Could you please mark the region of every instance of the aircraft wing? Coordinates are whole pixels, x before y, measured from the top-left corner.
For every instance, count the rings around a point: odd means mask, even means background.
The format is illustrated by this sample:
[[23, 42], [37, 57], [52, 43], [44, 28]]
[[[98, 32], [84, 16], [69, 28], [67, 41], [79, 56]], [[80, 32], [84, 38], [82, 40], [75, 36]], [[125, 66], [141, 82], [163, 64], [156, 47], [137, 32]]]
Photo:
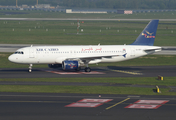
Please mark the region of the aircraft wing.
[[92, 56], [84, 57], [70, 58], [66, 58], [70, 60], [70, 59], [75, 60], [75, 59], [83, 61], [89, 61], [97, 59], [108, 58], [117, 57], [118, 56], [122, 56], [126, 58], [126, 54], [128, 53], [126, 53], [122, 55], [110, 55], [96, 56]]

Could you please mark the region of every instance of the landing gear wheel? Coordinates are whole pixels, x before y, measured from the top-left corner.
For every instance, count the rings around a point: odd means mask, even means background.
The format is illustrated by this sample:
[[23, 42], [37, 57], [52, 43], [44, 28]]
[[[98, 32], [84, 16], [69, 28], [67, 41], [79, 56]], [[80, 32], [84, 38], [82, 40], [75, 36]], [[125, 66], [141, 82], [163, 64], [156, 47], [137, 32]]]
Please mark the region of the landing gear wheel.
[[33, 72], [32, 71], [32, 66], [34, 65], [30, 64], [29, 67], [29, 73]]
[[85, 72], [91, 72], [91, 68], [90, 67], [86, 67], [85, 70]]

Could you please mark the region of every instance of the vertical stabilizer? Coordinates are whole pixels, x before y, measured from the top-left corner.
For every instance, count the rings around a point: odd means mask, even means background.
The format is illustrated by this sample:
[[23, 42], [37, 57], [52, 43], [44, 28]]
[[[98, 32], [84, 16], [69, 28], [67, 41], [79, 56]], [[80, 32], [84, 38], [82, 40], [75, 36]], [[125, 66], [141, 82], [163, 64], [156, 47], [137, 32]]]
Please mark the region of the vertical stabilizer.
[[131, 45], [144, 45], [153, 46], [155, 38], [158, 25], [159, 20], [151, 20], [145, 28], [138, 37]]

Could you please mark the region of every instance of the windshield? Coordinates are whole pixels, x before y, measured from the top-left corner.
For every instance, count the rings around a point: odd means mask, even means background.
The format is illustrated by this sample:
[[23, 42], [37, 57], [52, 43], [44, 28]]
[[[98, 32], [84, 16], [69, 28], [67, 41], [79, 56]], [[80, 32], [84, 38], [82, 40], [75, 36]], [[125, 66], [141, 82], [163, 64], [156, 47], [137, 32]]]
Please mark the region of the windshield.
[[24, 54], [24, 52], [22, 51], [17, 51], [13, 54]]

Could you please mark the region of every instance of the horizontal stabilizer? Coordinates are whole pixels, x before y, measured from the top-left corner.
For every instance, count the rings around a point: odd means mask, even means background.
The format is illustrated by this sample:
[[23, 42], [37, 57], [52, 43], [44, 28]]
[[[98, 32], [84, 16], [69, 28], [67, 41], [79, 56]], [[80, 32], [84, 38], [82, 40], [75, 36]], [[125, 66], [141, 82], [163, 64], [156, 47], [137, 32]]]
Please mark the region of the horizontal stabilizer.
[[161, 51], [163, 49], [160, 47], [152, 47], [154, 48], [150, 48], [143, 50], [147, 53], [152, 53]]

